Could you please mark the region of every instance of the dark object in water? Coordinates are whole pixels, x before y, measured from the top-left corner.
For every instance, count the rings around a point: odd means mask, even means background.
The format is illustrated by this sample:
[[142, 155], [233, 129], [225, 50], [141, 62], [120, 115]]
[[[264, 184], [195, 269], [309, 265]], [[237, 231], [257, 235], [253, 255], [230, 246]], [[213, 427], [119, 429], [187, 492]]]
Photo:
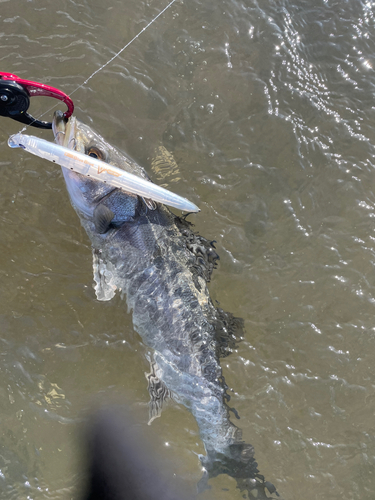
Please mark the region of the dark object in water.
[[[119, 413], [113, 409], [99, 412], [92, 421], [87, 432], [87, 450], [88, 472], [87, 480], [81, 500], [188, 500], [188, 498], [182, 491], [180, 482], [168, 476], [160, 467], [160, 461], [149, 443], [145, 442], [128, 414], [123, 411]], [[177, 482], [179, 487], [177, 494]]]

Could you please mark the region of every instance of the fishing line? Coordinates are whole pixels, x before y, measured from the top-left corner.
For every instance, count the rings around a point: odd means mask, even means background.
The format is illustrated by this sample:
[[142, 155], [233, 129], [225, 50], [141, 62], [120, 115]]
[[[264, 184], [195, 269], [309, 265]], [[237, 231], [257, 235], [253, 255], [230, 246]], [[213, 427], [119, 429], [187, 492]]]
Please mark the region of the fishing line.
[[78, 90], [85, 85], [98, 73], [112, 62], [116, 58], [138, 38], [146, 29], [153, 24], [153, 22], [157, 20], [176, 0], [172, 0], [162, 11], [157, 14], [155, 18], [154, 18], [136, 35], [119, 51], [111, 58], [97, 70], [93, 72], [90, 76], [69, 95], [70, 96]]
[[[123, 47], [113, 56], [105, 63], [98, 69], [96, 70], [81, 84], [69, 94], [68, 93], [69, 97], [75, 93], [78, 90], [87, 84], [92, 78], [106, 67], [123, 52], [147, 29], [168, 9], [174, 4], [176, 0], [171, 0], [169, 4], [164, 8], [137, 34]], [[52, 107], [40, 115], [38, 119], [42, 118], [45, 115], [54, 109], [57, 105], [56, 103]], [[32, 124], [27, 124], [20, 132], [20, 133], [27, 129]]]

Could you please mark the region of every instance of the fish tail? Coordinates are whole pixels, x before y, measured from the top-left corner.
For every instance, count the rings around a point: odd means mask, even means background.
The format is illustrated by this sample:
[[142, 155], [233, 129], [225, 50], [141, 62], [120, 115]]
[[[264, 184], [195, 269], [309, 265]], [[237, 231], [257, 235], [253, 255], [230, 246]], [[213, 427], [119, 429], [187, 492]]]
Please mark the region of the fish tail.
[[[210, 487], [208, 484], [209, 479], [213, 478], [221, 474], [226, 474], [236, 479], [238, 488], [242, 491], [247, 491], [249, 498], [256, 498], [260, 500], [275, 498], [279, 496], [274, 485], [265, 479], [259, 472], [257, 463], [254, 457], [254, 449], [252, 445], [244, 442], [238, 443], [234, 443], [228, 446], [224, 453], [220, 453], [214, 450], [207, 450], [207, 455], [200, 457], [203, 466], [204, 472], [203, 476], [198, 484], [198, 491], [201, 492]], [[268, 496], [268, 494], [275, 495], [277, 496]]]

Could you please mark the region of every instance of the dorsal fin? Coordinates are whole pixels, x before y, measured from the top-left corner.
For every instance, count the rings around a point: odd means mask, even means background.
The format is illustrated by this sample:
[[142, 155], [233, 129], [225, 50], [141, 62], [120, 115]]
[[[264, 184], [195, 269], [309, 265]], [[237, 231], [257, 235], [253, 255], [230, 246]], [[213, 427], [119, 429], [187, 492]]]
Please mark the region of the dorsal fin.
[[114, 217], [114, 213], [106, 206], [102, 204], [98, 204], [94, 210], [93, 217], [95, 229], [99, 234], [103, 234], [107, 232], [109, 228]]
[[228, 356], [244, 338], [244, 321], [242, 318], [234, 317], [233, 314], [223, 311], [220, 307], [216, 307], [217, 315], [215, 326], [215, 336], [217, 344], [217, 356], [221, 358]]

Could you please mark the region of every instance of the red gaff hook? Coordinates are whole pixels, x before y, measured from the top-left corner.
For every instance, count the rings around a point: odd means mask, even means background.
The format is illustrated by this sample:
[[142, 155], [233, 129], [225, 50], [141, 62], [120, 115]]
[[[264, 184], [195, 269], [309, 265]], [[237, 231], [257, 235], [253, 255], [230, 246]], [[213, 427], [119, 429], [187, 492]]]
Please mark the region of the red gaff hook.
[[0, 72], [0, 116], [6, 116], [22, 123], [40, 128], [52, 128], [52, 123], [38, 120], [32, 117], [27, 111], [30, 104], [30, 97], [37, 96], [44, 96], [56, 98], [64, 102], [67, 106], [68, 110], [64, 113], [64, 117], [67, 119], [71, 116], [74, 110], [74, 105], [70, 97], [62, 91], [48, 85], [28, 80], [23, 79], [11, 73]]

